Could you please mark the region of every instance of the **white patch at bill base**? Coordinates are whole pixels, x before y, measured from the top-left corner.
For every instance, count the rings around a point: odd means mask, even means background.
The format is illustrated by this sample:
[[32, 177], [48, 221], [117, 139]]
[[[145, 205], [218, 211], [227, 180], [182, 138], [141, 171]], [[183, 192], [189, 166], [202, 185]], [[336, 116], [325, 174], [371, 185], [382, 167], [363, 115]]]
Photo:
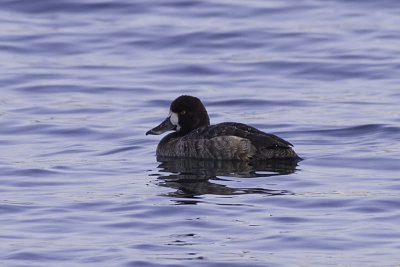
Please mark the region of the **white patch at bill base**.
[[181, 127], [179, 124], [179, 117], [177, 113], [170, 111], [170, 120], [172, 124], [176, 126], [176, 131], [179, 131]]

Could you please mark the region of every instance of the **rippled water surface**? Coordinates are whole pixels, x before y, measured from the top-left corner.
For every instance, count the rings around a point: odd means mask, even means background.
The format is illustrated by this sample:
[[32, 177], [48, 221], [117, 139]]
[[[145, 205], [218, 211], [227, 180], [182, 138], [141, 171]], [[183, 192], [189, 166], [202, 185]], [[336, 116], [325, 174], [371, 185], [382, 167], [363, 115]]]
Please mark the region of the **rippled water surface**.
[[[371, 265], [392, 266], [400, 263], [400, 107], [400, 3], [394, 0], [376, 1], [260, 1], [202, 1], [174, 0], [170, 1], [84, 0], [40, 1], [4, 0], [0, 13], [0, 147], [1, 266], [283, 266], [292, 265], [317, 266], [336, 265], [367, 266]], [[296, 151], [304, 160], [296, 164], [271, 161], [256, 167], [241, 163], [185, 160], [166, 161], [155, 157], [155, 148], [161, 136], [145, 136], [145, 132], [165, 118], [171, 101], [182, 93], [200, 97], [208, 109], [212, 123], [234, 121], [247, 123], [267, 132], [276, 134], [293, 143]]]

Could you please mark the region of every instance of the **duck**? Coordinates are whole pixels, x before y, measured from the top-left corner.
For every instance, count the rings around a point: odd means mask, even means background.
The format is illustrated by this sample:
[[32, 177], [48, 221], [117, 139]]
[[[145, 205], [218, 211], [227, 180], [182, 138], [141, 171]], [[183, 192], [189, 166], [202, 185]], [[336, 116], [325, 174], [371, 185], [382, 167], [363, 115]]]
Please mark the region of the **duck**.
[[159, 135], [169, 131], [174, 131], [161, 139], [157, 147], [156, 152], [157, 157], [170, 158], [175, 158], [223, 160], [256, 161], [260, 160], [281, 159], [300, 159], [293, 149], [293, 145], [287, 141], [273, 134], [266, 133], [256, 128], [246, 124], [234, 122], [226, 122], [210, 125], [210, 120], [206, 108], [197, 96], [181, 95], [174, 100], [170, 105], [169, 116], [157, 126], [146, 132], [146, 135]]

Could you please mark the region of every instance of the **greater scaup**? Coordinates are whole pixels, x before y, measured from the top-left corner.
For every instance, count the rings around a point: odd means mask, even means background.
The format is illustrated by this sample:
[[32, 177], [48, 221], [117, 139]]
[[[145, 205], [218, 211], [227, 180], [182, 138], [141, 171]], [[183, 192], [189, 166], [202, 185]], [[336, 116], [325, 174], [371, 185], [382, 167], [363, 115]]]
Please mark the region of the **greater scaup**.
[[169, 116], [159, 125], [145, 133], [147, 134], [158, 135], [170, 130], [176, 131], [169, 134], [160, 141], [157, 147], [157, 156], [166, 157], [174, 157], [223, 160], [241, 160], [245, 161], [275, 159], [300, 159], [292, 148], [292, 144], [282, 139], [275, 135], [266, 133], [246, 124], [231, 122], [225, 122], [214, 125], [210, 125], [209, 116], [202, 102], [197, 98], [192, 96], [182, 95], [174, 100], [171, 104]]

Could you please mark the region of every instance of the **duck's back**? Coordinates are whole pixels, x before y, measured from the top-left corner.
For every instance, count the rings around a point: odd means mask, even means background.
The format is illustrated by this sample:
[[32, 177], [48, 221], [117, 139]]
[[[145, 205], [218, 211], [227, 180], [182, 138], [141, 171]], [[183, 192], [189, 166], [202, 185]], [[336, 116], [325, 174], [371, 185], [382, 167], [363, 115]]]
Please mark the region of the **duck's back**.
[[239, 123], [227, 122], [214, 125], [201, 127], [181, 137], [178, 133], [171, 133], [162, 139], [157, 148], [157, 155], [169, 157], [183, 157], [209, 159], [244, 160], [257, 160], [277, 158], [298, 158], [297, 154], [291, 148], [292, 144], [272, 134], [268, 134], [248, 125]]

